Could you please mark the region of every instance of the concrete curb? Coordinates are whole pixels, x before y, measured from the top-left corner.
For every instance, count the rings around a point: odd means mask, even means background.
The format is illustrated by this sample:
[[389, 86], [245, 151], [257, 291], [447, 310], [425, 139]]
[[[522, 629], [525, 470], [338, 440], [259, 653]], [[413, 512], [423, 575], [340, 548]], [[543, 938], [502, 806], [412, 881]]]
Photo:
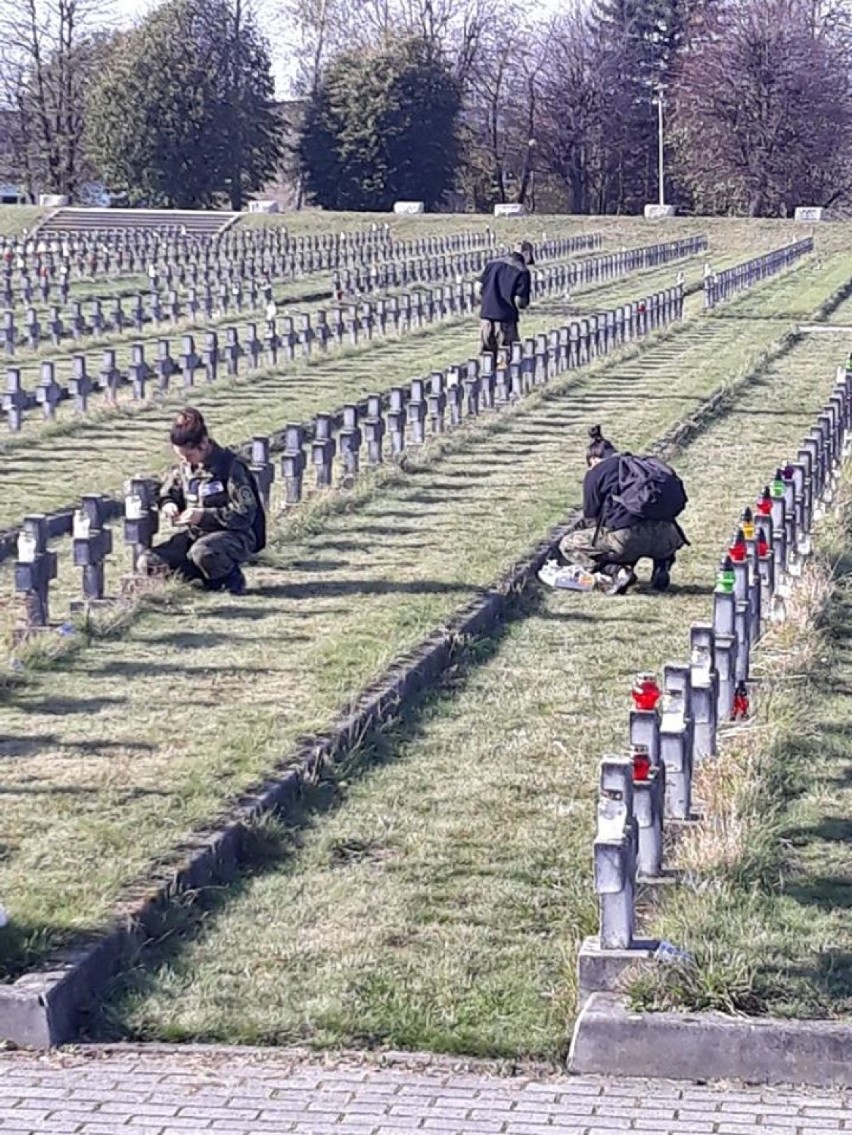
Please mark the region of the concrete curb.
[[852, 1022], [819, 1021], [729, 1017], [721, 1013], [631, 1012], [625, 998], [609, 993], [594, 993], [577, 1018], [568, 1059], [568, 1070], [573, 1073], [636, 1077], [656, 1077], [694, 1081], [735, 1080], [750, 1083], [852, 1088]]

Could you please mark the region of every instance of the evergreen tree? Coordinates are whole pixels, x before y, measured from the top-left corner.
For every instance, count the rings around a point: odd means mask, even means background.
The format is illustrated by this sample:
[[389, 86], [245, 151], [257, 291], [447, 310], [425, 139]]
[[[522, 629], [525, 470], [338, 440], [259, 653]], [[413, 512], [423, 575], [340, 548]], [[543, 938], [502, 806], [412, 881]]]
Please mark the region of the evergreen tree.
[[325, 72], [309, 104], [299, 150], [308, 194], [316, 203], [330, 209], [357, 210], [388, 210], [396, 199], [423, 199], [427, 208], [434, 208], [454, 183], [458, 158], [457, 122], [460, 106], [459, 88], [446, 62], [429, 41], [415, 37], [389, 42], [381, 48], [347, 53], [337, 58]]
[[280, 124], [272, 101], [273, 87], [267, 50], [254, 22], [246, 17], [239, 0], [169, 0], [148, 16], [136, 30], [120, 38], [90, 95], [87, 108], [87, 145], [111, 190], [124, 190], [131, 201], [185, 208], [212, 205], [225, 196], [234, 209], [241, 209], [245, 193], [255, 191], [273, 175], [281, 155]]

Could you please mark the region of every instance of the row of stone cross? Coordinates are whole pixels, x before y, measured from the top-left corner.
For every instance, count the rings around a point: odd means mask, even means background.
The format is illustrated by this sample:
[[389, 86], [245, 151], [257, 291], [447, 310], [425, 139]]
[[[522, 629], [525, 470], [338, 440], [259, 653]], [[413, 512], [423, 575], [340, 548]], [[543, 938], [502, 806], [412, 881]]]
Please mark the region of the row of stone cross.
[[[251, 259], [266, 273], [288, 278], [333, 269], [362, 267], [387, 261], [440, 256], [494, 249], [497, 243], [493, 231], [380, 243], [317, 244], [313, 241], [289, 245], [261, 240], [251, 235], [266, 230], [247, 230], [239, 240], [202, 244], [190, 239], [183, 241], [146, 241], [113, 244], [100, 238], [86, 242], [80, 241], [74, 250], [37, 243], [26, 250], [10, 244], [0, 250], [0, 268], [31, 272], [33, 276], [55, 278], [75, 268], [78, 275], [89, 279], [147, 272], [153, 263], [162, 270], [167, 266], [193, 265], [213, 270]], [[601, 246], [600, 234], [551, 239], [548, 243], [561, 246], [565, 252], [588, 250]]]
[[[507, 251], [504, 245], [496, 249], [460, 252], [410, 258], [390, 257], [378, 264], [361, 267], [336, 269], [332, 271], [332, 288], [336, 291], [368, 291], [414, 283], [430, 283], [481, 272], [490, 256]], [[154, 293], [163, 285], [168, 288], [202, 285], [228, 292], [244, 292], [270, 289], [275, 280], [288, 278], [293, 274], [283, 262], [260, 261], [253, 257], [227, 258], [219, 263], [178, 261], [148, 264], [149, 289]], [[26, 306], [38, 295], [43, 303], [48, 303], [55, 287], [62, 302], [67, 304], [72, 284], [68, 274], [45, 268], [33, 276], [28, 269], [14, 270], [8, 266], [0, 270], [0, 299], [6, 308], [14, 308], [17, 295]], [[561, 258], [599, 245], [598, 234], [544, 241], [535, 246], [536, 260], [541, 261]], [[93, 297], [101, 302], [109, 297]]]
[[[237, 327], [223, 328], [223, 339], [215, 329], [203, 333], [203, 348], [197, 351], [195, 335], [183, 335], [180, 354], [174, 358], [168, 339], [158, 340], [156, 359], [147, 361], [144, 343], [131, 344], [129, 362], [121, 367], [116, 348], [105, 349], [99, 363], [77, 354], [71, 359], [71, 376], [66, 386], [57, 380], [57, 363], [43, 359], [37, 385], [28, 391], [21, 368], [9, 367], [2, 405], [10, 431], [20, 432], [27, 412], [41, 405], [43, 419], [52, 421], [61, 402], [72, 398], [77, 412], [86, 413], [93, 390], [99, 387], [110, 402], [115, 402], [120, 388], [127, 385], [136, 401], [147, 397], [149, 382], [156, 380], [156, 393], [167, 393], [173, 376], [180, 375], [184, 389], [192, 388], [199, 370], [207, 383], [218, 380], [220, 366], [230, 378], [239, 375], [244, 362], [252, 370], [294, 360], [297, 355], [309, 360], [316, 350], [326, 352], [330, 346], [354, 345], [389, 333], [402, 334], [444, 319], [471, 314], [479, 301], [472, 281], [448, 286], [317, 312], [313, 320], [309, 314], [268, 319], [260, 332], [257, 323], [249, 322], [242, 335]], [[534, 295], [537, 300], [564, 293], [579, 283], [597, 282], [694, 253], [704, 238], [680, 241], [539, 269], [534, 277]], [[606, 343], [617, 338], [637, 315], [627, 304], [612, 312], [590, 317], [590, 324]], [[80, 311], [75, 311], [70, 330], [76, 340], [86, 333], [103, 334], [111, 328], [97, 306], [93, 323], [87, 327]], [[0, 333], [8, 354], [13, 353], [17, 332], [7, 312]], [[41, 326], [37, 320], [27, 326], [28, 345], [35, 350], [41, 344]], [[146, 320], [140, 296], [132, 314], [135, 330], [141, 331]], [[124, 313], [120, 301], [114, 301], [112, 329], [124, 328]], [[59, 343], [65, 328], [52, 323], [53, 343]], [[147, 317], [156, 323], [164, 313], [155, 304]], [[178, 317], [175, 307], [169, 315], [175, 323]], [[212, 297], [208, 297], [208, 311], [212, 316]]]
[[716, 757], [718, 727], [750, 714], [751, 654], [768, 622], [782, 621], [790, 591], [812, 549], [811, 530], [836, 493], [840, 469], [852, 439], [852, 371], [840, 369], [831, 396], [792, 461], [779, 469], [755, 502], [743, 510], [741, 521], [720, 565], [713, 600], [712, 622], [690, 627], [690, 662], [665, 665], [661, 686], [653, 674], [638, 674], [633, 689], [634, 708], [629, 713], [630, 757], [612, 756], [601, 761], [598, 824], [594, 846], [595, 888], [599, 899], [600, 935], [583, 943], [579, 964], [581, 996], [617, 989], [620, 975], [629, 965], [655, 955], [660, 944], [636, 936], [636, 886], [663, 878], [664, 821], [696, 822], [692, 807], [692, 780], [698, 763]]
[[[153, 289], [145, 298], [141, 292], [131, 298], [129, 315], [120, 296], [108, 300], [109, 314], [104, 313], [104, 300], [95, 297], [87, 302], [88, 318], [82, 301], [72, 301], [64, 319], [58, 305], [53, 305], [44, 324], [36, 307], [25, 308], [23, 331], [18, 331], [13, 310], [4, 311], [0, 328], [0, 346], [7, 356], [13, 356], [20, 345], [37, 352], [48, 336], [55, 347], [67, 338], [77, 341], [87, 335], [98, 337], [111, 333], [120, 334], [132, 328], [140, 333], [146, 324], [159, 325], [169, 322], [173, 325], [184, 319], [194, 323], [202, 313], [207, 320], [226, 316], [231, 310], [241, 313], [274, 303], [271, 288], [251, 278], [245, 287], [240, 279], [221, 279], [214, 289], [209, 282], [200, 290], [190, 286], [182, 303], [178, 289], [171, 289], [163, 295]], [[597, 284], [693, 254], [706, 248], [706, 237], [693, 238], [589, 257], [564, 265], [534, 270], [539, 294]], [[435, 283], [453, 278], [460, 287], [471, 272], [479, 273], [487, 258], [487, 254], [464, 254], [440, 259], [415, 261], [403, 266], [400, 273], [391, 265], [385, 271], [364, 276], [357, 273], [334, 274], [332, 285], [336, 298], [399, 287], [400, 282]], [[541, 260], [561, 254], [558, 246], [536, 250]]]
[[[363, 451], [370, 467], [401, 454], [408, 445], [423, 445], [429, 435], [439, 435], [480, 414], [508, 405], [561, 373], [581, 366], [625, 343], [682, 318], [683, 289], [674, 288], [514, 344], [511, 352], [501, 351], [496, 362], [489, 354], [379, 394], [329, 413], [318, 414], [311, 423], [287, 425], [272, 439], [256, 436], [244, 448], [264, 500], [268, 507], [275, 470], [269, 456], [273, 449], [281, 453], [282, 507], [295, 505], [303, 498], [307, 471], [312, 468], [318, 490], [333, 486], [336, 460], [345, 485], [360, 473]], [[123, 514], [125, 542], [132, 548], [132, 569], [157, 534], [156, 484], [140, 476], [129, 483], [124, 504], [96, 496], [86, 496], [81, 509], [47, 516], [26, 516], [19, 533], [8, 533], [0, 542], [0, 559], [15, 551], [15, 587], [27, 613], [21, 627], [25, 630], [49, 625], [49, 584], [56, 578], [57, 556], [48, 546], [50, 538], [72, 534], [75, 565], [83, 568], [83, 601], [98, 602], [105, 598], [104, 561], [113, 549], [107, 523]]]
[[704, 283], [704, 309], [711, 309], [740, 291], [748, 289], [763, 280], [782, 271], [796, 261], [814, 250], [814, 242], [811, 236], [754, 258], [718, 273], [711, 273], [706, 276]]

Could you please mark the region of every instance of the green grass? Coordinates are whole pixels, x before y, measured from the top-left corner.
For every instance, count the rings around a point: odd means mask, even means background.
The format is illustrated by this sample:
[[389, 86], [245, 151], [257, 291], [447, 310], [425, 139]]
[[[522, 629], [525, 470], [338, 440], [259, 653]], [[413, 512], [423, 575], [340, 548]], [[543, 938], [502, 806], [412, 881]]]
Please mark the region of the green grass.
[[36, 206], [2, 205], [0, 209], [0, 236], [22, 236], [24, 228], [31, 229], [44, 214], [46, 210]]
[[[596, 907], [590, 870], [598, 760], [625, 744], [629, 686], [633, 673], [685, 655], [689, 622], [709, 617], [714, 566], [742, 508], [762, 487], [763, 479], [797, 444], [829, 391], [842, 338], [799, 343], [734, 395], [727, 411], [676, 460], [692, 498], [684, 522], [692, 543], [678, 563], [672, 592], [661, 597], [643, 588], [621, 601], [554, 591], [536, 595], [522, 619], [480, 650], [477, 663], [457, 675], [451, 689], [430, 700], [325, 783], [309, 811], [289, 829], [273, 826], [263, 834], [266, 856], [252, 877], [212, 896], [207, 909], [168, 925], [158, 970], [140, 970], [120, 987], [101, 1024], [105, 1035], [339, 1046], [380, 1045], [484, 1055], [551, 1057], [562, 1055], [574, 1009], [576, 945], [596, 924]], [[661, 374], [653, 381], [653, 350], [643, 359], [631, 409], [613, 404], [604, 420], [620, 442], [648, 441], [655, 431], [651, 392], [667, 389]], [[566, 427], [564, 461], [576, 478], [576, 432]], [[539, 494], [562, 482], [559, 471], [541, 465]], [[494, 512], [494, 527], [510, 522], [511, 514]]]
[[253, 573], [251, 594], [239, 601], [186, 595], [129, 628], [125, 636], [98, 641], [57, 668], [10, 687], [0, 720], [5, 788], [4, 829], [7, 854], [0, 864], [0, 893], [24, 931], [5, 960], [9, 972], [72, 929], [102, 925], [118, 897], [193, 830], [213, 820], [225, 802], [275, 765], [300, 736], [323, 725], [388, 663], [493, 577], [576, 501], [586, 426], [601, 417], [633, 443], [654, 436], [746, 363], [751, 346], [770, 341], [766, 323], [744, 338], [741, 324], [690, 324], [632, 361], [600, 363], [523, 405], [438, 462], [323, 522], [317, 534], [283, 534], [264, 567]]
[[852, 1017], [852, 936], [848, 927], [852, 898], [852, 775], [848, 726], [852, 702], [852, 469], [846, 467], [839, 506], [817, 532], [815, 560], [810, 564], [788, 624], [771, 634], [759, 656], [757, 715], [723, 751], [721, 760], [703, 769], [697, 792], [711, 805], [712, 822], [677, 847], [677, 862], [698, 885], [686, 885], [666, 897], [652, 924], [653, 932], [684, 945], [695, 957], [696, 965], [662, 974], [642, 974], [632, 987], [635, 1004], [648, 1008], [707, 1008], [790, 1017]]

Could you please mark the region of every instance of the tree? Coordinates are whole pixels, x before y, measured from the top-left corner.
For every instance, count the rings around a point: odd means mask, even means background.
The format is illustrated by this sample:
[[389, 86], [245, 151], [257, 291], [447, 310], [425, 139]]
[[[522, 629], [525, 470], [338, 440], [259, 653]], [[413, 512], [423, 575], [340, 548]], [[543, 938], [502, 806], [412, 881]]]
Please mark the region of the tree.
[[813, 4], [802, 0], [736, 0], [719, 11], [696, 48], [684, 59], [676, 95], [674, 135], [679, 176], [689, 186], [700, 211], [745, 212], [749, 215], [787, 215], [797, 203], [828, 205], [848, 193], [852, 182], [849, 155], [852, 138], [852, 96], [845, 58], [826, 30], [813, 22]]
[[87, 104], [87, 144], [111, 188], [125, 191], [132, 202], [183, 207], [211, 206], [225, 196], [236, 211], [242, 208], [245, 194], [258, 190], [274, 173], [281, 156], [281, 128], [273, 103], [273, 85], [267, 48], [243, 0], [169, 0], [118, 42]]
[[420, 37], [389, 41], [388, 47], [350, 52], [339, 57], [327, 68], [309, 105], [299, 151], [309, 197], [326, 208], [350, 210], [386, 210], [398, 199], [420, 199], [433, 209], [454, 183], [458, 155], [457, 121], [460, 105], [459, 88], [449, 67], [432, 45]]
[[110, 40], [107, 35], [94, 32], [94, 22], [98, 14], [98, 0], [0, 0], [0, 102], [11, 125], [12, 163], [31, 196], [40, 191], [76, 197], [82, 181], [93, 176], [85, 161], [83, 150], [85, 91], [101, 64]]

